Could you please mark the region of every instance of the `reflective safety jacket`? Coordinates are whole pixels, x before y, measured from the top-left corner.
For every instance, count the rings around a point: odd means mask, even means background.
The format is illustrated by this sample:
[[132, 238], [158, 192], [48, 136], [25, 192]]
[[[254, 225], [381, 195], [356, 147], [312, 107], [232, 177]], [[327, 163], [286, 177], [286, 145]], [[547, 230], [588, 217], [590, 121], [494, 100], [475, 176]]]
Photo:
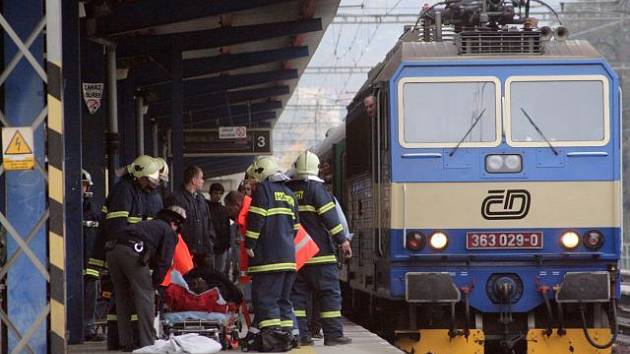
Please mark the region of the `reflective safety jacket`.
[[270, 272], [277, 271], [296, 271], [294, 237], [299, 227], [298, 206], [293, 193], [283, 182], [273, 182], [266, 180], [258, 184], [254, 196], [248, 212], [247, 221], [247, 230], [245, 236], [245, 247], [254, 250], [254, 258], [249, 259], [248, 273]]
[[124, 175], [114, 187], [108, 196], [101, 210], [104, 216], [100, 234], [96, 242], [93, 254], [88, 263], [93, 266], [102, 267], [106, 267], [105, 262], [105, 249], [107, 241], [115, 240], [125, 232], [126, 227], [130, 224], [135, 224], [145, 219], [151, 219], [156, 215], [148, 215], [147, 206], [146, 206], [149, 193], [142, 190], [140, 186], [133, 181], [133, 177], [129, 175]]
[[299, 204], [299, 209], [300, 221], [310, 236], [317, 244], [320, 250], [317, 254], [306, 262], [306, 265], [336, 263], [336, 258], [335, 253], [336, 247], [335, 243], [340, 244], [347, 240], [344, 234], [342, 225], [337, 214], [335, 203], [331, 195], [326, 189], [323, 183], [313, 180], [295, 180], [288, 183], [288, 185], [294, 192]]
[[104, 221], [105, 231], [109, 240], [117, 237], [124, 232], [128, 224], [134, 224], [155, 215], [148, 215], [147, 201], [148, 199], [148, 193], [141, 189], [141, 187], [133, 181], [132, 177], [126, 175], [116, 184], [113, 190], [107, 198], [105, 207], [107, 208]]

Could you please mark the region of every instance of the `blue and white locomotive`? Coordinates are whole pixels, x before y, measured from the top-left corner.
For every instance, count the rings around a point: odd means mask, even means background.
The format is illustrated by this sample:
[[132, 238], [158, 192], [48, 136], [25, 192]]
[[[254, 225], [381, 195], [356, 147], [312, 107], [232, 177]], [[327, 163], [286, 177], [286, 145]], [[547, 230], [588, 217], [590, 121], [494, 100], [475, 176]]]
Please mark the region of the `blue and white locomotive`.
[[343, 200], [354, 235], [352, 245], [355, 256], [343, 269], [345, 309], [361, 309], [380, 333], [391, 334], [399, 347], [410, 353], [607, 353], [616, 333], [615, 299], [619, 297], [619, 263], [622, 229], [620, 84], [611, 67], [587, 41], [567, 40], [563, 27], [551, 34], [548, 28], [538, 28], [515, 14], [513, 3], [454, 1], [442, 9], [432, 8], [423, 10], [419, 24], [407, 30], [383, 62], [376, 66], [350, 107], [344, 128], [335, 132], [317, 149], [323, 161], [336, 169], [331, 182], [338, 197]]

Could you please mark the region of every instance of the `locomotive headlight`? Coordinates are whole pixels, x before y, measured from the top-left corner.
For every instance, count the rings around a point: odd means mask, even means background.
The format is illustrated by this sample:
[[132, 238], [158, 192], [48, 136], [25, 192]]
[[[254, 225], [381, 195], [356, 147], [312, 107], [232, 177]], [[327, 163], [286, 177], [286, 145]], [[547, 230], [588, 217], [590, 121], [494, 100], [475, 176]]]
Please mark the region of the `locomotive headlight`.
[[591, 250], [595, 250], [600, 249], [604, 242], [604, 237], [602, 233], [596, 230], [591, 230], [587, 232], [586, 233], [583, 238], [583, 242], [584, 246]]
[[500, 172], [503, 166], [503, 159], [501, 155], [490, 155], [486, 157], [486, 170], [489, 172]]
[[563, 247], [564, 247], [569, 250], [575, 249], [579, 244], [580, 240], [580, 238], [578, 234], [572, 231], [568, 231], [563, 234], [562, 235], [560, 240]]
[[520, 172], [522, 167], [521, 159], [521, 155], [505, 155], [504, 162], [505, 167], [511, 172]]
[[435, 232], [430, 236], [429, 243], [430, 245], [433, 249], [438, 250], [442, 250], [446, 247], [448, 243], [448, 239], [447, 235], [443, 232]]
[[494, 154], [492, 155], [487, 155], [485, 159], [485, 168], [488, 173], [517, 173], [522, 171], [522, 157], [517, 154]]

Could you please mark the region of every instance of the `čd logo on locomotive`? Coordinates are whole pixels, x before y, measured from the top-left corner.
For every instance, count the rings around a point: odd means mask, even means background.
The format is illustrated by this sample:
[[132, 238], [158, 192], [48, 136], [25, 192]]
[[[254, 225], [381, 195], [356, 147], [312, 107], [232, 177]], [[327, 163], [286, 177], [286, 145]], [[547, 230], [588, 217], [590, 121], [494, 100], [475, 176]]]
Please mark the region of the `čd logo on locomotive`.
[[529, 211], [531, 200], [531, 195], [527, 190], [521, 189], [517, 189], [509, 190], [489, 190], [488, 195], [483, 201], [481, 208], [481, 213], [484, 218], [488, 220], [499, 220], [522, 219], [526, 217]]

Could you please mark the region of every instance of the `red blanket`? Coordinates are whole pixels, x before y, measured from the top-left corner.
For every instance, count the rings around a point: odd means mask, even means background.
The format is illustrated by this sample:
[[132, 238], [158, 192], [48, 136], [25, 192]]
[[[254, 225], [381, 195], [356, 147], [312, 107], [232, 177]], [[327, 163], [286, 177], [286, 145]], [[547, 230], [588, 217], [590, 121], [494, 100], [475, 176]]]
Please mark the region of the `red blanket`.
[[227, 313], [228, 309], [228, 305], [220, 297], [219, 289], [215, 288], [211, 289], [199, 295], [195, 295], [184, 288], [178, 285], [171, 283], [166, 290], [166, 303], [171, 311], [197, 311], [212, 312]]

